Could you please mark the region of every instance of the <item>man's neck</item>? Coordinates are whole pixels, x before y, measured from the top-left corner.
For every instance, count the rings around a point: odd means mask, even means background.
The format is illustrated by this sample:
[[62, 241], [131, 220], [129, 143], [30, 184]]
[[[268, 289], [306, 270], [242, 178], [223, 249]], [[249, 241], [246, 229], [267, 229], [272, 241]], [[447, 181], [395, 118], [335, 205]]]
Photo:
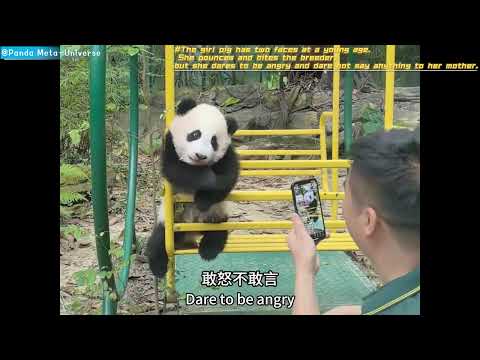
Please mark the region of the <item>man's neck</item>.
[[370, 257], [376, 272], [379, 276], [382, 282], [385, 284], [406, 274], [414, 270], [420, 263], [420, 256], [419, 251], [412, 251], [408, 252], [398, 247], [394, 246], [387, 249], [382, 249], [375, 255]]

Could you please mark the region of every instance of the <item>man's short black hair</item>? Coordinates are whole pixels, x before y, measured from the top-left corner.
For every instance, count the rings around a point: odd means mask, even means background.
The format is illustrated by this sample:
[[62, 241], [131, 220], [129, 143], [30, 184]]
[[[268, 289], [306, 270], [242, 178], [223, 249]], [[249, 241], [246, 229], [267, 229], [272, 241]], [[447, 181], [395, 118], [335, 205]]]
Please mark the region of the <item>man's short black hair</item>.
[[[368, 193], [374, 194], [371, 199], [374, 203], [369, 205], [375, 207], [379, 214], [393, 229], [402, 230], [412, 230], [419, 234], [420, 222], [420, 127], [414, 131], [403, 129], [399, 130], [381, 131], [359, 138], [352, 146], [350, 156], [353, 161], [352, 168], [353, 179], [358, 174], [363, 181], [359, 181], [360, 185], [356, 184], [354, 180], [349, 182], [352, 193], [358, 199], [364, 198], [363, 194]], [[366, 186], [369, 190], [360, 188], [359, 186]]]

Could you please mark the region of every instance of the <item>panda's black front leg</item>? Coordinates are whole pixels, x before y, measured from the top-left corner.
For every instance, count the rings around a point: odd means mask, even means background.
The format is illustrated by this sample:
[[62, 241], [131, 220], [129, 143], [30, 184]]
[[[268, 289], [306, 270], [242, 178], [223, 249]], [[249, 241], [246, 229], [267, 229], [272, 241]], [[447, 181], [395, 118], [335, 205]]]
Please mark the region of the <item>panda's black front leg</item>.
[[196, 191], [194, 198], [194, 202], [197, 207], [200, 211], [205, 212], [213, 205], [224, 200], [227, 194], [225, 192], [211, 191]]

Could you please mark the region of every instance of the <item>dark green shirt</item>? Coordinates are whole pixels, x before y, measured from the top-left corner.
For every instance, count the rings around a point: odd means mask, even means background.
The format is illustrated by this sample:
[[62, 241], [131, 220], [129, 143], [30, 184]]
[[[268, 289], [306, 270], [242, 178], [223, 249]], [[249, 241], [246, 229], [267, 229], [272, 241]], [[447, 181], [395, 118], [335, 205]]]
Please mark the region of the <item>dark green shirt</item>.
[[362, 315], [420, 315], [420, 267], [417, 268], [403, 276], [389, 282], [363, 299], [362, 310]]

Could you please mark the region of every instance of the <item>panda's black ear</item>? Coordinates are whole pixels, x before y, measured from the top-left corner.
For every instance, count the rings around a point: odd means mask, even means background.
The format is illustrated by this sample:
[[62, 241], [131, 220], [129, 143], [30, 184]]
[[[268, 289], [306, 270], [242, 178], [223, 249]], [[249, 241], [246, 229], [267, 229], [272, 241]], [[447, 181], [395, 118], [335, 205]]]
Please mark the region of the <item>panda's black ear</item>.
[[227, 123], [227, 127], [229, 135], [233, 135], [238, 129], [238, 125], [236, 121], [233, 117], [230, 116], [226, 116], [225, 118]]
[[194, 99], [190, 98], [183, 98], [177, 107], [177, 114], [182, 115], [186, 114], [188, 111], [197, 106], [197, 105]]

